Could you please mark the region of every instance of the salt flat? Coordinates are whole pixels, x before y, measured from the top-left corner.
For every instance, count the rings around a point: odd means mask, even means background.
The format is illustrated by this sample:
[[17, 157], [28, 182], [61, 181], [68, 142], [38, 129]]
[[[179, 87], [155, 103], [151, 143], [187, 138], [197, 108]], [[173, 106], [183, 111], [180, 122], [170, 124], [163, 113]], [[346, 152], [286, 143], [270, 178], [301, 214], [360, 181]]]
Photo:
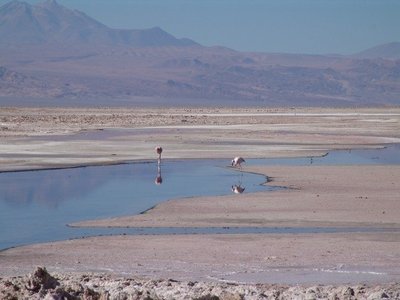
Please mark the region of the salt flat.
[[[0, 110], [1, 129], [0, 170], [48, 168], [95, 164], [108, 164], [126, 161], [155, 159], [154, 146], [163, 145], [164, 159], [181, 158], [230, 158], [239, 154], [245, 157], [297, 157], [323, 154], [332, 149], [377, 148], [400, 141], [400, 110], [396, 108], [366, 109], [253, 109], [240, 110], [222, 109], [91, 109], [57, 109], [9, 108]], [[28, 273], [36, 265], [46, 265], [50, 271], [65, 272], [106, 272], [117, 275], [140, 275], [149, 278], [166, 278], [257, 283], [345, 284], [366, 282], [377, 285], [400, 280], [400, 237], [398, 232], [352, 233], [332, 234], [222, 235], [124, 236], [98, 237], [45, 244], [29, 245], [4, 251], [0, 253], [1, 275], [15, 275]], [[245, 166], [243, 171], [266, 174], [274, 180], [268, 184], [288, 187], [279, 191], [216, 197], [205, 197], [188, 200], [175, 199], [159, 205], [145, 214], [123, 218], [84, 222], [76, 225], [85, 226], [287, 226], [327, 227], [348, 226], [363, 228], [400, 228], [399, 183], [400, 167], [396, 165], [380, 165], [354, 166]]]
[[385, 144], [399, 142], [400, 117], [398, 108], [378, 109], [318, 109], [314, 108], [298, 109], [272, 109], [250, 108], [244, 109], [198, 108], [165, 109], [79, 108], [1, 108], [0, 113], [0, 134], [2, 141], [0, 148], [0, 170], [30, 169], [60, 167], [94, 164], [107, 164], [135, 160], [145, 160], [154, 159], [154, 147], [161, 144], [165, 150], [163, 154], [163, 158], [228, 158], [238, 155], [246, 157], [284, 157], [322, 155], [331, 149], [379, 147]]

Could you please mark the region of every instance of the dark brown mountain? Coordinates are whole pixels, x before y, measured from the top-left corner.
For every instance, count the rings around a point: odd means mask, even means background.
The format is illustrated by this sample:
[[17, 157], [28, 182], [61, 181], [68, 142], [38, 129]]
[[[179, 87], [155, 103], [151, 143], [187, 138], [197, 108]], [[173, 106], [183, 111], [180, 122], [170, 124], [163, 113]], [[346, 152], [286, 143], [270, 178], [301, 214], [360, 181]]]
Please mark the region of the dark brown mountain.
[[132, 105], [139, 103], [153, 103], [167, 105], [173, 103], [218, 105], [321, 106], [400, 105], [400, 60], [396, 59], [396, 47], [389, 47], [392, 52], [378, 50], [354, 56], [334, 56], [291, 54], [243, 53], [220, 47], [204, 47], [188, 39], [178, 39], [158, 28], [143, 30], [126, 30], [112, 29], [94, 20], [81, 12], [67, 9], [53, 0], [33, 6], [23, 2], [14, 1], [0, 7], [0, 106], [28, 99], [51, 99], [53, 104]]

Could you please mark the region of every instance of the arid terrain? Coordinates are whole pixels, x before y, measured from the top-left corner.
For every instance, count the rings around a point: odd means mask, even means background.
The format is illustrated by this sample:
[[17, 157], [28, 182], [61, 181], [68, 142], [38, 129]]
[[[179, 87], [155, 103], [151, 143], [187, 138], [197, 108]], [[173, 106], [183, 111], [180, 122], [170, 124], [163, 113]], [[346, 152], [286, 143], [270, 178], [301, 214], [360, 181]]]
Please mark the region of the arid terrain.
[[[341, 299], [399, 297], [400, 250], [399, 165], [371, 165], [319, 166], [243, 166], [243, 171], [264, 174], [273, 180], [266, 184], [288, 187], [284, 190], [215, 197], [204, 197], [192, 199], [171, 199], [142, 215], [78, 223], [73, 226], [230, 227], [353, 228], [353, 232], [280, 234], [171, 235], [151, 236], [105, 236], [17, 247], [0, 252], [0, 274], [3, 295], [53, 295], [64, 293], [79, 295], [134, 295], [139, 299], [147, 297], [167, 299], [213, 297], [224, 299], [260, 299], [266, 295], [283, 299], [289, 297], [337, 298]], [[400, 141], [400, 108], [342, 109], [273, 109], [183, 108], [179, 109], [65, 108], [1, 108], [0, 113], [1, 132], [0, 167], [2, 171], [120, 163], [127, 161], [155, 159], [154, 146], [163, 145], [163, 159], [207, 158], [256, 157], [287, 157], [321, 155], [332, 149], [377, 148]], [[31, 291], [20, 287], [38, 265], [45, 266], [62, 284], [46, 286], [42, 278]]]
[[[382, 153], [398, 157], [400, 149], [400, 43], [396, 41], [395, 5], [371, 3], [361, 10], [354, 3], [329, 6], [311, 2], [305, 6], [271, 3], [267, 5], [222, 5], [215, 24], [209, 12], [217, 13], [213, 2], [204, 18], [197, 8], [192, 16], [185, 7], [202, 1], [189, 1], [175, 11], [189, 22], [203, 21], [191, 29], [178, 18], [170, 18], [163, 6], [150, 2], [151, 13], [158, 10], [162, 13], [153, 19], [129, 1], [104, 9], [108, 1], [89, 1], [78, 10], [70, 2], [42, 1], [3, 1], [0, 9], [0, 174], [4, 180], [0, 180], [0, 249], [0, 269], [0, 299], [202, 299], [400, 299], [400, 160], [386, 160]], [[161, 186], [161, 168], [164, 164], [185, 169], [186, 175], [179, 174], [169, 189], [180, 191], [182, 186], [191, 193], [159, 199], [147, 189], [157, 187], [158, 197], [169, 182], [166, 175]], [[124, 163], [132, 174], [143, 176], [145, 168], [132, 170], [131, 165], [155, 167], [148, 180], [117, 181], [110, 169]], [[346, 163], [315, 164], [343, 152], [357, 155], [360, 149], [369, 149], [375, 156]], [[202, 166], [214, 158], [222, 159], [214, 178], [203, 170], [204, 183], [191, 179], [192, 165]], [[146, 24], [145, 29], [117, 28], [118, 24], [99, 13], [102, 9], [119, 20], [128, 11], [128, 24]], [[235, 20], [247, 14], [239, 6], [254, 12], [274, 12], [272, 18]], [[205, 30], [205, 40], [194, 41], [187, 37], [176, 37], [158, 26], [176, 34], [191, 35], [194, 29]], [[108, 178], [117, 183], [109, 194], [89, 194], [95, 188], [105, 186]], [[256, 192], [240, 186], [246, 176], [260, 178]], [[197, 194], [181, 182], [184, 176], [209, 193]], [[244, 43], [238, 51], [220, 45], [232, 34], [234, 42]], [[343, 33], [348, 27], [364, 41], [349, 42]], [[240, 167], [229, 166], [230, 159], [240, 155], [247, 161]], [[212, 42], [210, 28], [217, 29], [229, 28]], [[93, 202], [87, 202], [88, 215], [79, 197], [87, 192]], [[305, 32], [287, 22], [304, 19]], [[250, 47], [250, 38], [273, 48]], [[301, 158], [306, 164], [285, 164], [289, 158]], [[211, 182], [224, 191], [217, 195], [206, 183]], [[234, 11], [234, 26], [222, 25]], [[267, 164], [254, 158], [274, 158], [275, 164]], [[164, 149], [156, 167], [158, 145]], [[251, 25], [245, 35], [239, 30], [244, 24]], [[92, 170], [79, 176], [65, 172]], [[229, 182], [239, 177], [240, 190]], [[188, 31], [173, 31], [176, 24]], [[102, 200], [108, 205], [103, 211], [99, 207]], [[320, 42], [314, 28], [323, 34]], [[276, 29], [294, 30], [294, 35]], [[336, 7], [339, 18], [328, 7]], [[96, 180], [100, 169], [106, 173]], [[223, 177], [228, 184], [213, 179]], [[342, 29], [335, 37], [333, 28]], [[295, 46], [283, 49], [281, 43]], [[111, 213], [112, 206], [121, 210]], [[259, 20], [268, 20], [272, 26]]]
[[216, 105], [236, 105], [244, 103], [248, 106], [338, 106], [399, 105], [400, 81], [400, 44], [396, 42], [380, 45], [353, 55], [312, 55], [300, 54], [241, 52], [218, 46], [206, 47], [186, 38], [178, 39], [158, 27], [140, 30], [122, 30], [110, 28], [81, 12], [65, 8], [53, 0], [33, 5], [20, 1], [13, 1], [0, 8], [0, 87], [0, 101], [9, 105], [32, 104], [40, 100], [49, 105], [80, 105], [132, 105], [154, 103], [169, 106], [177, 99], [184, 105], [189, 103]]

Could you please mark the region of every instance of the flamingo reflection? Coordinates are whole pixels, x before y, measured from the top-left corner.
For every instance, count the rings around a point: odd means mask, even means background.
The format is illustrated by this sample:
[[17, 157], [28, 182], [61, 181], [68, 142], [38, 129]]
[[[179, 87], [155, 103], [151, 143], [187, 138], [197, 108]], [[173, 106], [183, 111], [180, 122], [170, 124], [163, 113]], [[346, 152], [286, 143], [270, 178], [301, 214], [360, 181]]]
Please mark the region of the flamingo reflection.
[[157, 165], [157, 175], [155, 180], [155, 184], [158, 185], [162, 184], [163, 178], [162, 180], [161, 171], [161, 166], [159, 162]]
[[231, 189], [233, 193], [238, 194], [240, 194], [244, 192], [245, 191], [245, 187], [242, 186], [242, 182], [243, 174], [244, 173], [240, 172], [239, 179], [237, 184], [232, 185]]
[[236, 194], [240, 194], [244, 192], [245, 188], [245, 187], [240, 186], [242, 185], [235, 185], [237, 184], [233, 185], [231, 189], [232, 189], [232, 192]]

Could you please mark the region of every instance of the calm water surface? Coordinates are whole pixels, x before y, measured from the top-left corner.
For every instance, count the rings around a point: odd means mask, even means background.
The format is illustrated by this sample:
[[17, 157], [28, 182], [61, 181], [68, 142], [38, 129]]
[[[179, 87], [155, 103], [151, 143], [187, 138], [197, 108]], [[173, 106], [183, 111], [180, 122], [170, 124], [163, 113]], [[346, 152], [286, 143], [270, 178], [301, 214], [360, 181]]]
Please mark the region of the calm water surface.
[[[187, 197], [230, 194], [233, 185], [240, 185], [245, 187], [245, 192], [254, 192], [274, 188], [261, 186], [266, 180], [265, 176], [253, 174], [245, 174], [225, 168], [229, 161], [223, 160], [187, 160], [183, 161], [163, 161], [158, 171], [157, 163], [139, 163], [66, 169], [0, 173], [0, 249], [23, 244], [47, 241], [58, 240], [111, 231], [88, 229], [67, 228], [66, 224], [82, 220], [103, 218], [117, 216], [138, 214], [165, 200]], [[155, 184], [155, 178], [161, 174], [163, 180], [162, 184]], [[122, 230], [114, 230], [115, 234]]]
[[[286, 233], [354, 231], [361, 231], [357, 228], [329, 228], [221, 228], [142, 228], [92, 229], [68, 228], [66, 224], [83, 220], [138, 214], [165, 200], [179, 198], [212, 195], [222, 195], [232, 193], [232, 185], [239, 185], [246, 188], [244, 193], [269, 190], [274, 188], [262, 185], [266, 180], [265, 176], [238, 172], [227, 167], [229, 160], [186, 160], [182, 161], [163, 161], [159, 171], [155, 162], [126, 164], [112, 166], [90, 167], [67, 169], [0, 173], [0, 249], [26, 244], [49, 241], [61, 240], [83, 236], [105, 234], [143, 234], [226, 233]], [[392, 145], [384, 149], [372, 150], [331, 151], [326, 157], [274, 159], [248, 159], [246, 164], [285, 165], [312, 165], [375, 164], [400, 164], [400, 145]], [[155, 185], [156, 177], [162, 175], [162, 184]]]

